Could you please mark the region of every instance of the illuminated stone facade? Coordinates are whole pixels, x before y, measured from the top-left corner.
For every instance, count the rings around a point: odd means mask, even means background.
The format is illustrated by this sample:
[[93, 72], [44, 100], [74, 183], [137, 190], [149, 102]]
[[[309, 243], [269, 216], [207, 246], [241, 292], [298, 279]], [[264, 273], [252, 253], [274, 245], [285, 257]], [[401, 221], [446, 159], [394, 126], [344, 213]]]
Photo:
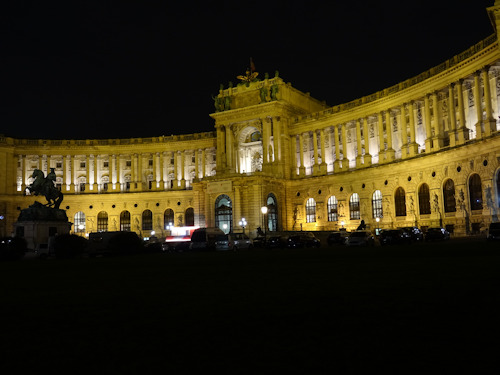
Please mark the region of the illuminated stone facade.
[[[133, 230], [148, 238], [153, 230], [160, 236], [168, 234], [168, 225], [218, 226], [240, 231], [239, 222], [243, 216], [247, 222], [247, 230], [254, 235], [259, 226], [269, 230], [335, 230], [341, 227], [355, 229], [362, 219], [372, 228], [447, 226], [456, 236], [479, 231], [498, 218], [500, 187], [500, 51], [496, 33], [461, 53], [417, 76], [373, 94], [347, 103], [331, 107], [297, 90], [278, 76], [245, 82], [221, 90], [215, 101], [216, 111], [210, 115], [215, 121], [215, 132], [131, 139], [87, 140], [34, 140], [0, 137], [0, 216], [0, 235], [10, 235], [20, 210], [32, 204], [35, 197], [22, 195], [34, 169], [49, 170], [55, 168], [58, 185], [64, 194], [63, 208], [75, 224], [73, 230], [81, 234], [101, 230]], [[488, 11], [496, 32], [500, 5], [498, 1]], [[261, 213], [261, 206], [268, 206], [268, 214]]]

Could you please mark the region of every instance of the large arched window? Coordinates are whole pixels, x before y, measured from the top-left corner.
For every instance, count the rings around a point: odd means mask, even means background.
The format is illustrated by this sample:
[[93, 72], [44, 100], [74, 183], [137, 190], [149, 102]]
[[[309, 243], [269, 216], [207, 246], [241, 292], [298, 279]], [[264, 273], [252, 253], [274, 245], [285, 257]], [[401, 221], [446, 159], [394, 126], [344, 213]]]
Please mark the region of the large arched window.
[[215, 205], [215, 222], [217, 227], [223, 230], [226, 234], [232, 232], [232, 204], [231, 200], [228, 196], [223, 194], [219, 196], [216, 200]]
[[482, 192], [481, 179], [478, 174], [473, 174], [469, 179], [469, 194], [470, 204], [471, 210], [480, 210], [483, 208], [482, 199]]
[[313, 198], [309, 198], [306, 202], [306, 222], [309, 223], [316, 222], [316, 203], [314, 199]]
[[171, 209], [166, 209], [164, 212], [164, 229], [166, 229], [175, 224], [174, 219], [175, 219], [174, 215], [174, 211]]
[[420, 215], [424, 215], [429, 214], [431, 213], [430, 196], [429, 186], [425, 183], [420, 186], [418, 191], [419, 207], [419, 211]]
[[349, 202], [350, 218], [352, 220], [356, 220], [360, 219], [360, 203], [359, 196], [357, 193], [353, 193], [350, 198]]
[[456, 212], [455, 190], [455, 188], [454, 183], [452, 179], [448, 179], [443, 186], [443, 190], [444, 210], [446, 212]]
[[100, 232], [107, 231], [108, 229], [108, 216], [107, 212], [103, 211], [102, 211], [98, 213], [97, 220], [97, 230]]
[[84, 233], [86, 228], [86, 221], [85, 214], [81, 211], [80, 211], [76, 213], [74, 219], [74, 229], [75, 233]]
[[373, 193], [372, 198], [372, 208], [373, 218], [382, 218], [383, 216], [382, 199], [382, 195], [380, 190], [377, 190]]
[[194, 209], [192, 208], [187, 208], [185, 212], [185, 225], [188, 226], [194, 226]]
[[327, 203], [328, 217], [328, 221], [338, 221], [338, 202], [336, 197], [334, 196], [330, 196]]
[[130, 231], [131, 229], [131, 223], [130, 212], [125, 210], [126, 211], [122, 211], [120, 215], [120, 230], [123, 231]]
[[142, 214], [142, 230], [152, 230], [153, 228], [153, 218], [152, 211], [148, 209], [146, 210], [144, 210]]
[[405, 191], [402, 187], [398, 187], [396, 191], [394, 196], [395, 206], [395, 215], [398, 216], [406, 216], [406, 208]]
[[270, 231], [277, 231], [278, 223], [278, 213], [277, 200], [274, 194], [270, 193], [268, 196], [267, 201], [268, 215], [267, 213], [268, 219], [268, 228], [266, 228]]

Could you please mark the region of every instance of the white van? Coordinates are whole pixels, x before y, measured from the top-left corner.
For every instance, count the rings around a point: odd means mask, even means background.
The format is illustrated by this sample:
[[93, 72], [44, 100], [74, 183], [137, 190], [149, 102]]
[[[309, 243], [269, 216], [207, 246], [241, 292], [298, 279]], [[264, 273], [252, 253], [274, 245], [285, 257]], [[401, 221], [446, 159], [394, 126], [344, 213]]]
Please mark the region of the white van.
[[217, 236], [225, 234], [220, 228], [214, 227], [209, 228], [199, 228], [194, 231], [191, 237], [190, 250], [215, 250], [215, 244]]

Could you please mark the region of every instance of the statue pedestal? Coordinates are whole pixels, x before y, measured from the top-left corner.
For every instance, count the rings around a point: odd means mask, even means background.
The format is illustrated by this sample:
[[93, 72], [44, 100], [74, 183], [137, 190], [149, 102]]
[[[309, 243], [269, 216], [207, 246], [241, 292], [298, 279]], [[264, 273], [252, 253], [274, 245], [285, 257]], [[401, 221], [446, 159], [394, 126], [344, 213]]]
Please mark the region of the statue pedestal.
[[68, 220], [65, 210], [52, 208], [45, 206], [38, 202], [36, 202], [28, 208], [22, 210], [15, 225], [14, 223], [16, 236], [23, 237], [27, 242], [27, 247], [34, 250], [39, 244], [49, 244], [49, 238], [56, 235], [69, 234], [72, 224]]

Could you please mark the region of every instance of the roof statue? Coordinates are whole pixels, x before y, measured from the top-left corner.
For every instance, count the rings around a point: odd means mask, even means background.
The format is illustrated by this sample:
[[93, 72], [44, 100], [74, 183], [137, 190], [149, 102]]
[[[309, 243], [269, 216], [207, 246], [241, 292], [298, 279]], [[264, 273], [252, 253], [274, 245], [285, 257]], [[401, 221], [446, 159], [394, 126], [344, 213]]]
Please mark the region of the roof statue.
[[252, 58], [250, 58], [250, 68], [247, 68], [245, 75], [238, 75], [237, 78], [242, 81], [241, 82], [246, 84], [247, 86], [252, 82], [256, 81], [259, 73], [255, 71], [255, 66], [253, 62]]

